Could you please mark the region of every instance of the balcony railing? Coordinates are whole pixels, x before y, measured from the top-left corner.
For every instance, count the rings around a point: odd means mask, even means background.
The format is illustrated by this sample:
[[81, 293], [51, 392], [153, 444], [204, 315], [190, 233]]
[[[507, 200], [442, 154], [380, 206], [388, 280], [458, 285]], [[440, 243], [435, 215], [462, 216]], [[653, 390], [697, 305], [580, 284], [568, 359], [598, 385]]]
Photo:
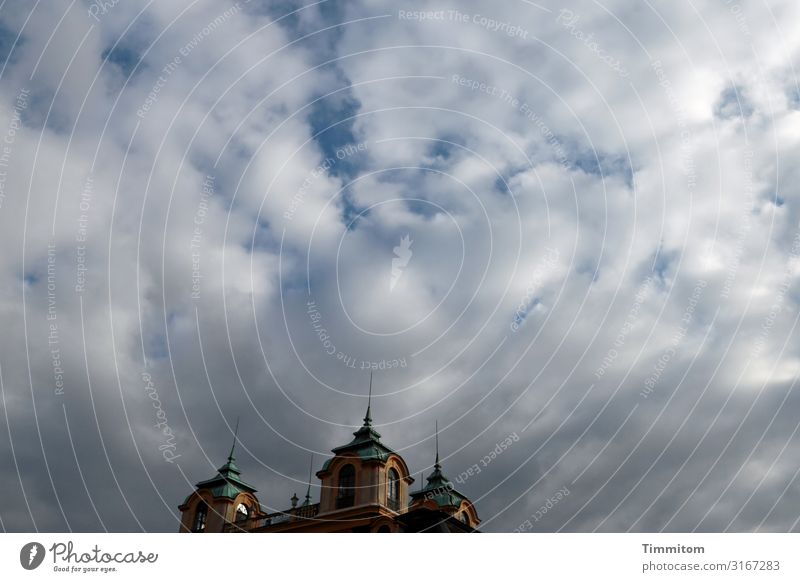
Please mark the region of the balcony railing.
[[307, 505], [297, 508], [294, 512], [294, 516], [298, 518], [311, 518], [315, 516], [319, 513], [319, 503], [315, 504]]
[[307, 519], [311, 519], [319, 513], [319, 504], [307, 505], [280, 512], [273, 513], [243, 520], [233, 523], [226, 523], [223, 532], [249, 532], [289, 522]]

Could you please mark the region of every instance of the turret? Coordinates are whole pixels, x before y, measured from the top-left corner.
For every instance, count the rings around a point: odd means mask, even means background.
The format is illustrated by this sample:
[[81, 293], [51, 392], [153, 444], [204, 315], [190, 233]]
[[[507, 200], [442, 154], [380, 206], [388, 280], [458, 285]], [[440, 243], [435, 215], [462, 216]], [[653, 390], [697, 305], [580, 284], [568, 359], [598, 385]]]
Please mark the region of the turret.
[[427, 479], [427, 484], [422, 488], [412, 493], [411, 510], [421, 509], [425, 508], [434, 511], [442, 512], [457, 519], [470, 528], [475, 529], [480, 522], [474, 506], [464, 494], [455, 489], [454, 485], [443, 473], [439, 457], [438, 426], [437, 422], [435, 439], [436, 447], [434, 469]]
[[372, 378], [370, 378], [370, 386], [367, 410], [361, 427], [353, 433], [354, 438], [351, 442], [333, 449], [334, 457], [328, 460], [317, 474], [321, 481], [320, 515], [337, 512], [345, 512], [352, 508], [371, 506], [380, 506], [392, 512], [397, 513], [405, 511], [408, 504], [409, 487], [414, 480], [410, 475], [407, 465], [400, 455], [381, 442], [381, 436], [372, 425], [371, 408], [371, 398]]
[[225, 465], [219, 468], [217, 474], [209, 479], [197, 483], [195, 491], [189, 495], [179, 507], [181, 514], [181, 523], [179, 532], [208, 533], [222, 532], [227, 523], [244, 521], [260, 514], [260, 505], [255, 495], [256, 489], [241, 479], [241, 473], [235, 462], [234, 452], [238, 431], [238, 420], [233, 443]]

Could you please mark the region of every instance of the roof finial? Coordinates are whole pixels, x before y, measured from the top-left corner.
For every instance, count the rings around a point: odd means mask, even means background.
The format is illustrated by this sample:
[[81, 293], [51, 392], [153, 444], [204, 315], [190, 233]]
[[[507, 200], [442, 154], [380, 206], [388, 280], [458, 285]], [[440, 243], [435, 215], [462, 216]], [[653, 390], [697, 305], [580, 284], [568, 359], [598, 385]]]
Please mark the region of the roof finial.
[[239, 423], [239, 417], [237, 416], [233, 441], [230, 453], [228, 457], [229, 462], [234, 460], [234, 451], [237, 440], [238, 435]]
[[364, 419], [364, 426], [371, 426], [372, 422], [371, 413], [371, 401], [372, 385], [373, 373], [371, 370], [370, 374], [370, 378], [368, 398], [368, 405], [365, 418]]
[[436, 458], [434, 468], [437, 469], [441, 468], [439, 456], [439, 451], [438, 428], [438, 418], [435, 422], [435, 438]]
[[311, 504], [311, 493], [310, 495], [311, 487], [311, 482], [313, 466], [313, 454], [312, 452], [309, 468], [309, 473], [308, 486], [304, 504], [306, 506]]

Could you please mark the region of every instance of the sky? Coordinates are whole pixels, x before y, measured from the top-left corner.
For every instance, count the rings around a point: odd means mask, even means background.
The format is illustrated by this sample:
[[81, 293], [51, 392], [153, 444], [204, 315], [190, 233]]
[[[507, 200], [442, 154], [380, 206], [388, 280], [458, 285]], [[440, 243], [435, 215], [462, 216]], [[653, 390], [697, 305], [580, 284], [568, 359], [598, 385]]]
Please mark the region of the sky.
[[4, 531], [177, 531], [181, 500], [226, 460], [238, 418], [237, 463], [267, 512], [282, 510], [307, 488], [309, 462], [316, 469], [361, 424], [373, 375], [372, 416], [384, 442], [403, 456], [417, 479], [432, 472], [436, 422], [444, 471], [477, 507], [482, 531], [800, 531], [798, 276], [800, 272], [800, 92], [795, 65], [800, 54], [800, 4], [786, 1], [728, 0], [531, 2], [434, 1], [37, 1], [7, 0], [0, 5], [0, 232], [0, 527]]

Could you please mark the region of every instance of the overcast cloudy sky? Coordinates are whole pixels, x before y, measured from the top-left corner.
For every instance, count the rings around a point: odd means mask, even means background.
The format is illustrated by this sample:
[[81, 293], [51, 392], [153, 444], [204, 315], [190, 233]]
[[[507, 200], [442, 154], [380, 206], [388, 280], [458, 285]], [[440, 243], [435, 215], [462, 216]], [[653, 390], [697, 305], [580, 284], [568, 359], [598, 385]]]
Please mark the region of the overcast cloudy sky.
[[171, 2], [7, 0], [0, 5], [0, 466], [0, 527], [6, 531], [177, 531], [177, 506], [199, 480], [211, 477], [228, 453], [237, 416], [241, 421], [238, 463], [267, 510], [285, 509], [293, 492], [303, 495], [311, 454], [317, 470], [332, 447], [345, 443], [365, 412], [370, 369], [374, 369], [373, 417], [385, 443], [401, 453], [417, 476], [431, 471], [437, 419], [445, 473], [475, 502], [485, 531], [787, 531], [800, 529], [800, 361], [797, 329], [800, 299], [800, 89], [795, 68], [800, 52], [800, 4], [788, 1], [727, 0], [563, 2], [264, 0]]

